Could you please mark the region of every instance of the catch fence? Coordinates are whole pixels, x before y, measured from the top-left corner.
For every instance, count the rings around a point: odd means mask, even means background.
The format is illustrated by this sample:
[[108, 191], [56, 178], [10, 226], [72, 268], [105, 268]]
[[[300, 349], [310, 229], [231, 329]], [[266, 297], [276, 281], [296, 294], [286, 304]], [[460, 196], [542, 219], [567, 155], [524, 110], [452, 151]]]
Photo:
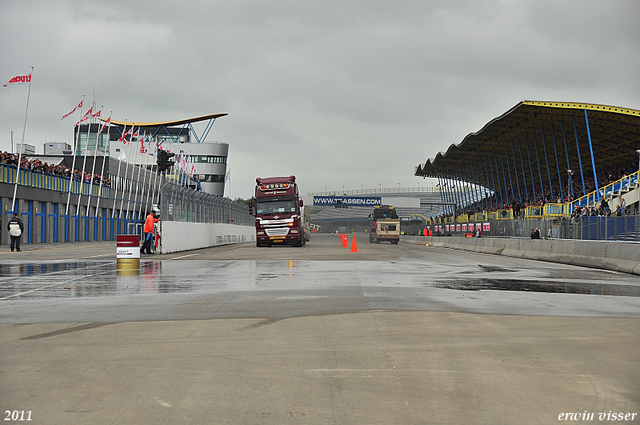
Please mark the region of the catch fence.
[[[483, 236], [516, 237], [530, 237], [532, 230], [539, 228], [541, 238], [624, 241], [631, 241], [640, 242], [640, 215], [628, 215], [626, 216], [590, 216], [570, 218], [518, 219], [489, 221], [488, 231], [482, 232]], [[456, 233], [455, 230], [449, 233]]]
[[249, 213], [248, 206], [230, 199], [194, 190], [188, 187], [177, 185], [170, 180], [162, 184], [160, 202], [161, 216], [163, 220], [170, 221], [202, 223], [230, 223], [238, 225], [254, 226], [254, 219]]

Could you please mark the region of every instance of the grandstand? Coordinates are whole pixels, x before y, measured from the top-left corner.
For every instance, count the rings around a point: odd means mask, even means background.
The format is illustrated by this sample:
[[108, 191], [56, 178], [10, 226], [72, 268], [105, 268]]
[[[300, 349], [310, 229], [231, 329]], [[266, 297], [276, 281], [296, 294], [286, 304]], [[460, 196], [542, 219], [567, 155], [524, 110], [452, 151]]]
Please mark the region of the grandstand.
[[[522, 101], [504, 114], [486, 124], [479, 132], [468, 134], [461, 143], [452, 145], [444, 152], [415, 167], [415, 176], [437, 178], [443, 190], [443, 198], [457, 204], [455, 213], [441, 214], [435, 220], [437, 225], [445, 224], [445, 231], [460, 232], [470, 227], [466, 223], [481, 222], [495, 235], [494, 229], [501, 229], [498, 234], [506, 236], [520, 236], [531, 224], [505, 226], [500, 220], [526, 219], [539, 221], [539, 225], [549, 227], [549, 236], [562, 220], [574, 227], [558, 233], [568, 237], [598, 239], [639, 239], [638, 205], [639, 201], [640, 110], [585, 103]], [[450, 187], [457, 182], [474, 188], [479, 196], [472, 202]], [[585, 220], [584, 216], [601, 218], [602, 226], [605, 230], [594, 237], [589, 229], [594, 219]]]

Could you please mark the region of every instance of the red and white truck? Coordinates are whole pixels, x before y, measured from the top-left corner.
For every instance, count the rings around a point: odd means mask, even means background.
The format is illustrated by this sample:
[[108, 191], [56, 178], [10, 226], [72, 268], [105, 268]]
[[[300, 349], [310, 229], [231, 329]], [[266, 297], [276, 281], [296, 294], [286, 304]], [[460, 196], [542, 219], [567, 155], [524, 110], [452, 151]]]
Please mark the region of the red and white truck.
[[303, 205], [294, 176], [284, 177], [256, 178], [255, 205], [249, 204], [250, 214], [255, 215], [256, 243], [258, 247], [269, 246], [276, 244], [289, 244], [300, 247], [304, 245], [310, 238], [310, 216], [309, 209]]

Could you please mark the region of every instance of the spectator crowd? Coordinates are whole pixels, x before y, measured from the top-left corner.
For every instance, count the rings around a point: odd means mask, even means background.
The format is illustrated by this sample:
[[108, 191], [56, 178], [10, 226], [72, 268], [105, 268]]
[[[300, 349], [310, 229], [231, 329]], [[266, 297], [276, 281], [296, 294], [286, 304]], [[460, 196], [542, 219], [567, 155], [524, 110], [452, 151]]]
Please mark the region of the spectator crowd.
[[[83, 181], [88, 184], [101, 185], [107, 187], [111, 187], [111, 180], [107, 177], [100, 176], [99, 174], [94, 174], [85, 171], [84, 174], [76, 169], [72, 170], [64, 165], [57, 165], [49, 164], [38, 159], [30, 159], [23, 154], [20, 166], [22, 170], [30, 171], [36, 173], [70, 179], [73, 177], [73, 181]], [[0, 152], [0, 164], [16, 167], [18, 166], [19, 155], [6, 152]]]
[[[541, 191], [539, 185], [534, 195], [532, 187], [528, 187], [530, 193], [525, 193], [523, 202], [515, 199], [509, 204], [504, 194], [504, 186], [502, 196], [498, 192], [464, 207], [456, 209], [456, 215], [481, 213], [512, 209], [514, 218], [524, 214], [524, 210], [528, 207], [542, 207], [548, 203], [570, 203], [575, 199], [566, 192], [567, 187], [565, 186], [561, 196], [560, 183], [557, 181], [553, 183], [552, 190]], [[598, 173], [598, 187], [602, 188], [637, 171], [638, 164], [634, 160], [626, 163], [606, 168]], [[591, 216], [624, 215], [624, 206], [616, 206], [615, 211], [601, 205], [577, 209], [580, 216]], [[584, 179], [584, 190], [587, 194], [595, 191], [596, 187], [592, 173], [589, 177], [585, 172]], [[582, 178], [578, 175], [574, 175], [573, 182], [576, 196], [582, 196]], [[505, 188], [511, 198], [512, 193], [518, 198], [518, 189], [509, 187]], [[451, 217], [454, 213], [444, 214], [445, 217]], [[475, 195], [472, 188], [470, 194]]]

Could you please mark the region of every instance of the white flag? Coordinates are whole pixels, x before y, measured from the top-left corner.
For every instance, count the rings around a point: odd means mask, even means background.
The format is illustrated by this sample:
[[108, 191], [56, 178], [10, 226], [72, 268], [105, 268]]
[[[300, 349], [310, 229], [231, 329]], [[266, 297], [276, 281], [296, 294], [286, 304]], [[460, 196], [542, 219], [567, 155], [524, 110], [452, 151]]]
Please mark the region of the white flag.
[[27, 75], [16, 76], [11, 79], [6, 83], [2, 86], [5, 87], [22, 84], [27, 84], [31, 82], [31, 74], [27, 74]]

